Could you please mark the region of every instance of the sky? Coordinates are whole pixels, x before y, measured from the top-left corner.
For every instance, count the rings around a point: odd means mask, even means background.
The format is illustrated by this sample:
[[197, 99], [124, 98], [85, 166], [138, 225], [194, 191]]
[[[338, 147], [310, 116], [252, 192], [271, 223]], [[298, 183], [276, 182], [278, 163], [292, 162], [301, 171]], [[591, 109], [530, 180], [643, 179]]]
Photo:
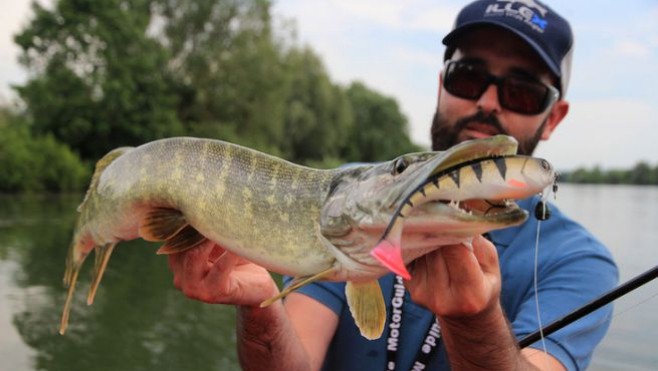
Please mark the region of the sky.
[[[562, 170], [598, 166], [604, 169], [629, 168], [642, 161], [658, 166], [658, 0], [607, 1], [552, 0], [545, 3], [569, 20], [575, 35], [575, 49], [571, 80], [567, 98], [571, 104], [570, 112], [548, 141], [541, 143], [535, 155], [545, 158]], [[277, 19], [284, 18], [295, 23], [300, 42], [309, 45], [323, 60], [332, 80], [344, 86], [358, 80], [385, 95], [396, 99], [409, 122], [410, 133], [414, 142], [429, 147], [429, 128], [436, 103], [438, 74], [442, 66], [443, 46], [440, 39], [450, 31], [458, 10], [468, 2], [453, 0], [275, 0], [274, 13]], [[28, 76], [17, 61], [18, 51], [13, 42], [13, 35], [26, 25], [30, 18], [29, 0], [13, 0], [4, 4], [0, 17], [0, 101], [8, 102], [16, 97], [9, 85], [23, 83]], [[48, 4], [53, 0], [40, 0]]]

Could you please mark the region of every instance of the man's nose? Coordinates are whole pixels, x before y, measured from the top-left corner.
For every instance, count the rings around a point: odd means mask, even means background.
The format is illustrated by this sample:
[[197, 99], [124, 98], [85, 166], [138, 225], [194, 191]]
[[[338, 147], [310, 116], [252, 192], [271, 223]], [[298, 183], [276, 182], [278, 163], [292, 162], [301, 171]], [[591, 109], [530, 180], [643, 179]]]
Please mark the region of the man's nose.
[[487, 114], [494, 113], [498, 113], [501, 111], [501, 107], [499, 101], [497, 86], [494, 84], [490, 84], [485, 91], [480, 97], [477, 101], [477, 107], [485, 113]]

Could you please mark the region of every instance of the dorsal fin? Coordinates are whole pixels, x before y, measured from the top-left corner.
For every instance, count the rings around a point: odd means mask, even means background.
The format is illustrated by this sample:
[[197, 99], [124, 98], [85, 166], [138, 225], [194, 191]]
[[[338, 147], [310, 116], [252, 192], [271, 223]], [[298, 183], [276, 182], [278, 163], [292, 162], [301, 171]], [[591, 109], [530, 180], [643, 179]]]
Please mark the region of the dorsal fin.
[[199, 233], [196, 229], [189, 225], [187, 225], [179, 231], [176, 235], [166, 240], [166, 242], [156, 253], [160, 255], [178, 253], [198, 246], [205, 242], [207, 238]]
[[146, 213], [139, 226], [139, 236], [145, 240], [150, 241], [166, 241], [178, 234], [182, 229], [188, 225], [187, 221], [183, 215], [179, 210], [167, 208], [155, 208]]
[[84, 198], [82, 202], [78, 207], [77, 211], [79, 212], [82, 210], [83, 206], [88, 200], [97, 187], [101, 176], [105, 169], [114, 161], [125, 153], [133, 149], [133, 147], [121, 147], [113, 150], [109, 152], [104, 156], [96, 163], [94, 172], [91, 179], [90, 184]]

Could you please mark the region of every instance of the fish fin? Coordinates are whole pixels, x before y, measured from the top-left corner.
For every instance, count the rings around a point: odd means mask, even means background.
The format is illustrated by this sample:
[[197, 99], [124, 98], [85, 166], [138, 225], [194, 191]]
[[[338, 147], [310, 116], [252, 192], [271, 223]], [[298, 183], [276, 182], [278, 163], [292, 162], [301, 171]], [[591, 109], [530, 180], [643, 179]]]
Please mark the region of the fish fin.
[[386, 308], [381, 288], [377, 280], [364, 282], [347, 282], [345, 290], [348, 306], [357, 326], [364, 337], [370, 340], [381, 338], [386, 319]]
[[472, 236], [468, 236], [470, 237], [466, 237], [462, 242], [462, 244], [466, 247], [467, 247], [470, 252], [473, 252], [474, 249], [473, 244], [474, 237]]
[[68, 326], [69, 319], [71, 306], [74, 294], [78, 276], [81, 268], [87, 255], [85, 255], [77, 262], [67, 260], [67, 265], [65, 273], [64, 282], [65, 286], [68, 287], [67, 293], [61, 319], [59, 333], [62, 335], [64, 335]]
[[228, 251], [224, 249], [220, 246], [219, 245], [215, 245], [211, 251], [208, 257], [208, 262], [212, 263], [216, 263], [222, 259], [226, 256], [227, 256]]
[[80, 212], [96, 190], [102, 174], [107, 167], [114, 161], [125, 153], [133, 149], [132, 147], [121, 147], [110, 151], [99, 160], [96, 163], [94, 172], [91, 179], [90, 184], [83, 200], [81, 204], [78, 206], [77, 211]]
[[173, 237], [189, 224], [188, 223], [183, 215], [179, 210], [167, 208], [155, 208], [147, 213], [140, 223], [139, 230], [140, 237], [148, 241], [165, 241]]
[[88, 293], [87, 300], [87, 304], [90, 305], [92, 304], [101, 280], [105, 271], [106, 267], [114, 248], [116, 245], [116, 243], [112, 243], [101, 246], [97, 246], [94, 248], [95, 254], [95, 264], [93, 274], [93, 279]]
[[335, 267], [332, 267], [312, 276], [307, 276], [294, 278], [290, 285], [285, 288], [277, 295], [271, 298], [264, 301], [260, 304], [260, 307], [263, 308], [268, 306], [275, 302], [275, 301], [284, 297], [290, 293], [308, 284], [316, 281], [321, 280], [335, 271]]
[[161, 247], [160, 247], [156, 253], [160, 255], [165, 255], [177, 253], [199, 246], [208, 239], [191, 226], [187, 225], [175, 235], [167, 240], [165, 244]]

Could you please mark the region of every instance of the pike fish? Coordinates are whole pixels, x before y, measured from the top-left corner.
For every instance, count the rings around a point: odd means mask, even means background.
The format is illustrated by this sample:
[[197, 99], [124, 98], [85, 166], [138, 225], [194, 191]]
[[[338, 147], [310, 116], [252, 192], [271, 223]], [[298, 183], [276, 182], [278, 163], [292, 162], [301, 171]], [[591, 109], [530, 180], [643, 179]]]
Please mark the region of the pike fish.
[[140, 146], [115, 149], [99, 160], [84, 199], [78, 209], [79, 215], [67, 257], [64, 283], [68, 288], [59, 331], [66, 332], [78, 274], [90, 251], [95, 251], [95, 267], [86, 303], [91, 305], [112, 252], [118, 242], [139, 238], [163, 243], [157, 253], [170, 254], [194, 248], [209, 240], [271, 271], [296, 277], [278, 296], [264, 302], [265, 306], [306, 284], [317, 280], [346, 281], [346, 294], [351, 312], [363, 336], [370, 339], [380, 338], [386, 318], [385, 304], [377, 279], [390, 271], [410, 277], [404, 266], [420, 256], [447, 244], [461, 243], [478, 234], [523, 223], [528, 215], [512, 201], [539, 193], [556, 181], [551, 164], [541, 159], [516, 155], [517, 143], [512, 137], [496, 136], [489, 138], [464, 142], [444, 152], [423, 152], [406, 154], [388, 162], [365, 164], [322, 170], [302, 166], [244, 147], [217, 140], [181, 137], [158, 140]]

